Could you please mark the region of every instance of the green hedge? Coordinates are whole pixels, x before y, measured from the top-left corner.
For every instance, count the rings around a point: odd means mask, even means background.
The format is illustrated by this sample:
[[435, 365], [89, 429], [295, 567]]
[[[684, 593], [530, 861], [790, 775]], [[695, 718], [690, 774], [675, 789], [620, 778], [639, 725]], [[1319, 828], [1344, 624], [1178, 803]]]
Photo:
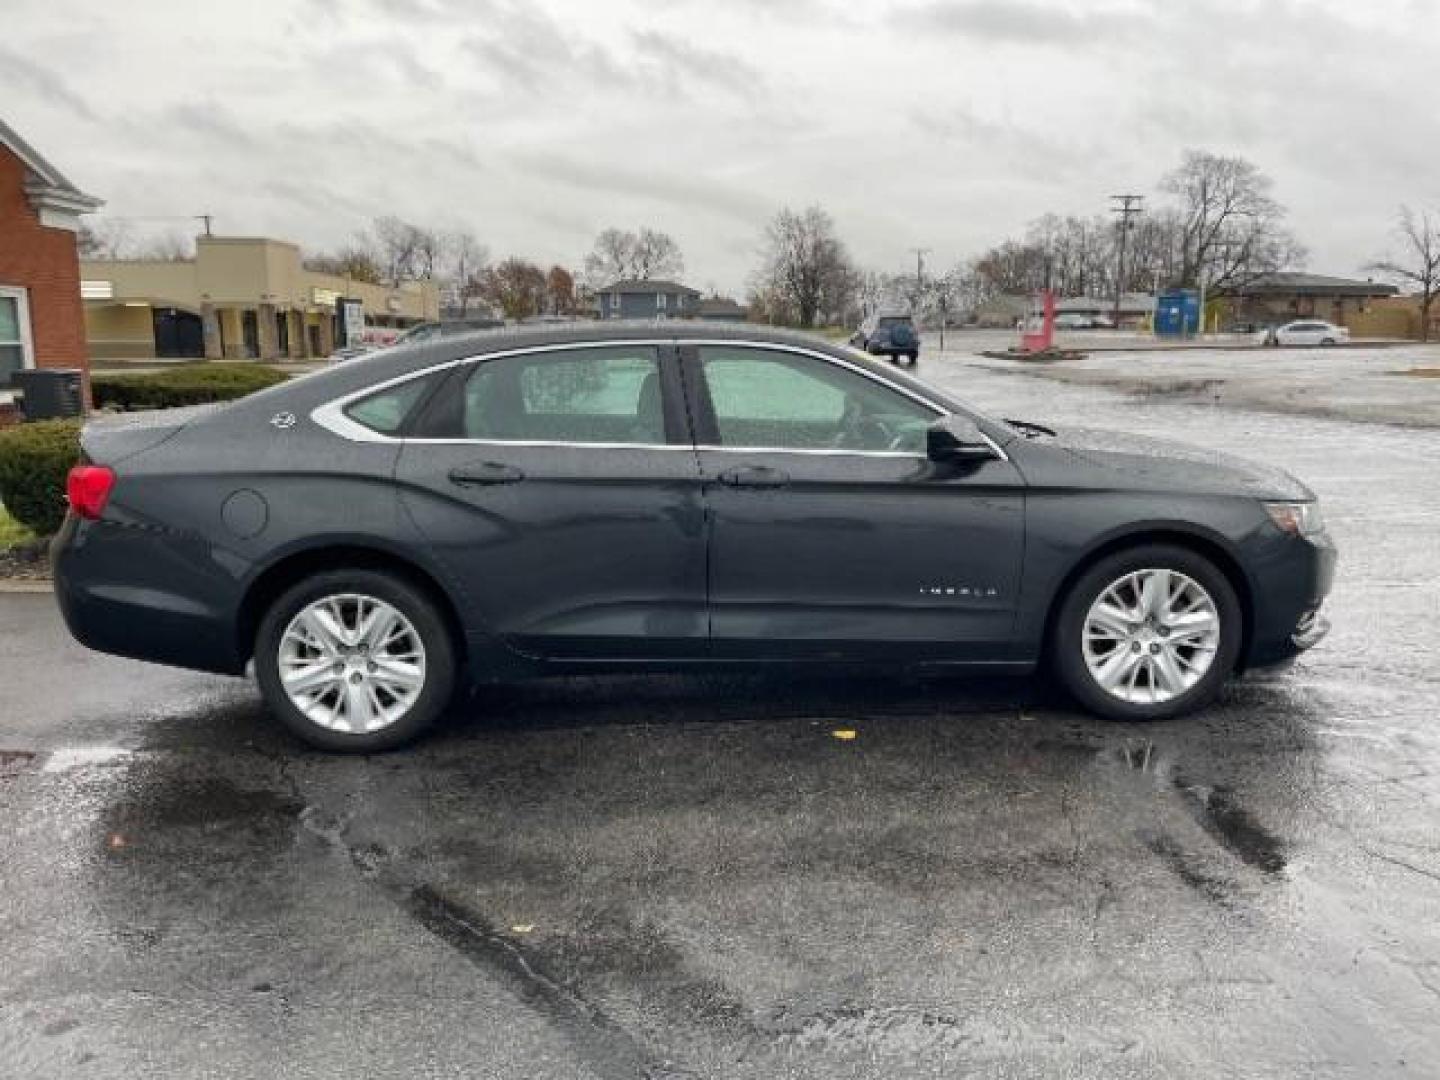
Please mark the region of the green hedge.
[[97, 408], [113, 407], [123, 410], [162, 409], [236, 399], [286, 380], [288, 376], [272, 367], [256, 363], [211, 363], [178, 365], [162, 371], [140, 374], [100, 374], [92, 376], [91, 383], [93, 400]]
[[46, 536], [58, 531], [66, 511], [65, 494], [67, 473], [80, 458], [79, 435], [81, 423], [75, 420], [56, 420], [23, 424], [0, 431], [0, 501], [11, 516], [39, 535]]

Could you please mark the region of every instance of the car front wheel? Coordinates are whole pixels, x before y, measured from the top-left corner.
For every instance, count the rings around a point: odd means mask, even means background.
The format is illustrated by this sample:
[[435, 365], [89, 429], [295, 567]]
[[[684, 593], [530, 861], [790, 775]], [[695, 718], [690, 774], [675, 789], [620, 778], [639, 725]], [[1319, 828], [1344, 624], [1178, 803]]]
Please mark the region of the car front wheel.
[[1109, 555], [1084, 572], [1064, 600], [1055, 626], [1054, 659], [1057, 672], [1067, 689], [1085, 708], [1109, 719], [1135, 721], [1165, 719], [1201, 708], [1213, 701], [1236, 666], [1241, 643], [1242, 617], [1239, 601], [1227, 578], [1210, 560], [1188, 549], [1167, 545], [1145, 545]]
[[256, 675], [267, 705], [291, 731], [310, 744], [328, 750], [371, 752], [393, 748], [414, 739], [436, 719], [451, 698], [456, 679], [454, 647], [443, 617], [430, 597], [401, 576], [374, 570], [338, 570], [315, 575], [288, 589], [269, 609], [260, 623], [255, 650]]

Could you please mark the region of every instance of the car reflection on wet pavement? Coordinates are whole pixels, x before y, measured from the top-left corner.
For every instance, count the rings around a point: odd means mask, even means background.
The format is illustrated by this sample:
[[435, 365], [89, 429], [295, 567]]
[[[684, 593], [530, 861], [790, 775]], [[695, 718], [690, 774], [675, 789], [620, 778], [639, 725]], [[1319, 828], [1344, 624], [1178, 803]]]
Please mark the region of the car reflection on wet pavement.
[[0, 1076], [380, 1075], [573, 1077], [1412, 1076], [1440, 1073], [1440, 639], [1440, 433], [1247, 413], [1050, 384], [939, 359], [925, 374], [1003, 415], [1169, 435], [1289, 467], [1319, 491], [1342, 554], [1331, 637], [1287, 674], [1245, 680], [1205, 714], [1149, 728], [1080, 717], [1038, 681], [699, 678], [569, 680], [481, 690], [426, 744], [368, 760], [306, 752], [267, 722], [249, 685], [97, 657], [69, 643], [47, 596], [0, 596], [0, 671], [7, 696], [1, 730]]

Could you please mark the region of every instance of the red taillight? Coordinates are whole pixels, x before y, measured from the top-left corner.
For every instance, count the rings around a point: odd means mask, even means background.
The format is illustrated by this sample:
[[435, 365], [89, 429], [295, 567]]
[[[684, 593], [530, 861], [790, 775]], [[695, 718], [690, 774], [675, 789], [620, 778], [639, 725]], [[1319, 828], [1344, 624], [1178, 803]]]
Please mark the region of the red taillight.
[[67, 499], [74, 512], [80, 517], [94, 520], [100, 517], [116, 480], [115, 472], [107, 466], [79, 465], [72, 468], [67, 477]]

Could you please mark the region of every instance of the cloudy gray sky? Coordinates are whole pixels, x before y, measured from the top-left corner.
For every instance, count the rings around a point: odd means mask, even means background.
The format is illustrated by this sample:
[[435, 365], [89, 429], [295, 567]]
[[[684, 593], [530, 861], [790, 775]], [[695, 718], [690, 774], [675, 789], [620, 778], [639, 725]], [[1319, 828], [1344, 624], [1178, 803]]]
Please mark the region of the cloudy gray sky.
[[1351, 274], [1384, 250], [1397, 203], [1440, 204], [1440, 114], [1434, 104], [1433, 73], [1440, 48], [1440, 3], [1435, 0], [876, 0], [126, 0], [4, 0], [0, 53], [0, 115], [115, 214], [142, 217], [213, 212], [222, 233], [275, 235], [315, 247], [338, 243], [376, 214], [397, 213], [426, 224], [471, 226], [493, 251], [577, 265], [601, 227], [655, 225], [679, 239], [693, 284], [742, 289], [765, 221], [778, 207], [819, 202], [831, 211], [860, 263], [884, 270], [910, 265], [909, 247], [932, 247], [932, 264], [949, 265], [1020, 229], [1041, 212], [1101, 212], [1114, 191], [1150, 192], [1187, 145], [1248, 156], [1270, 174], [1317, 271]]

